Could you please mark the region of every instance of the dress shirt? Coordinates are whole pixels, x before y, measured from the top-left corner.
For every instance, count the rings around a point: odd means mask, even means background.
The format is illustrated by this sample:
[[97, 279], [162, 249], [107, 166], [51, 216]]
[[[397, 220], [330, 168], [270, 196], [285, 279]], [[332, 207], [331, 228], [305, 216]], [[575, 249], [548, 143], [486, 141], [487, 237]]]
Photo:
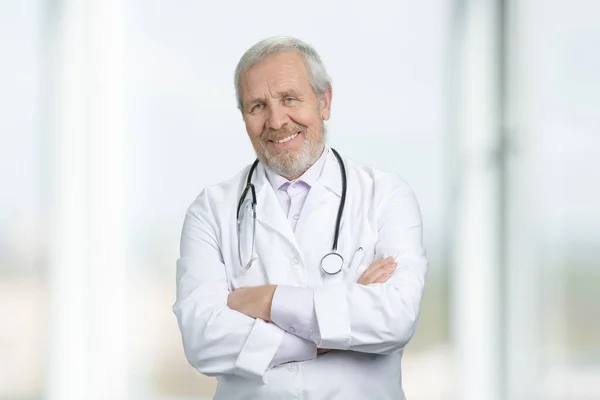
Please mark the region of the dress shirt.
[[[310, 337], [311, 326], [316, 324], [316, 319], [313, 320], [314, 310], [311, 291], [289, 286], [282, 286], [277, 288], [273, 299], [271, 311], [272, 316], [276, 315], [279, 327], [287, 326], [286, 333], [272, 361], [271, 366], [294, 361], [302, 361], [315, 358], [317, 349], [314, 341], [305, 339]], [[318, 160], [301, 176], [295, 180], [291, 181], [269, 169], [265, 168], [267, 179], [275, 192], [292, 230], [295, 231], [305, 201], [311, 188], [321, 175], [329, 150], [327, 145]], [[296, 301], [303, 305], [300, 308], [301, 314], [294, 319], [287, 317], [285, 310], [290, 308]], [[304, 337], [292, 334], [296, 331]], [[317, 334], [313, 326], [313, 336]], [[298, 323], [298, 317], [300, 317], [300, 323]]]

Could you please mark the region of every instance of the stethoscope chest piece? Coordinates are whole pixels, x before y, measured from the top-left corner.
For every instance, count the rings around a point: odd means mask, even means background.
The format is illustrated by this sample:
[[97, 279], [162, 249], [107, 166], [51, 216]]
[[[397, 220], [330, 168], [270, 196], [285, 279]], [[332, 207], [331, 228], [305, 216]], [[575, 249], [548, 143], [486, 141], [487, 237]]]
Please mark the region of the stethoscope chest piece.
[[339, 253], [335, 252], [330, 252], [323, 257], [321, 261], [321, 267], [324, 272], [328, 274], [333, 275], [338, 273], [342, 270], [344, 263], [343, 257]]

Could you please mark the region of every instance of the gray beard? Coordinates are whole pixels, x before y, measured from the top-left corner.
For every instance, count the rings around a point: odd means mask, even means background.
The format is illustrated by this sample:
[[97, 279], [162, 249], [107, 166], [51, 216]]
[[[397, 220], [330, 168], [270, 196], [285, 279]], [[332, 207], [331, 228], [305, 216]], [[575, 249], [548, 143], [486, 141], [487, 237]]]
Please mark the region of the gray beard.
[[282, 152], [275, 156], [268, 152], [266, 145], [262, 144], [261, 152], [257, 152], [257, 156], [261, 162], [277, 174], [287, 178], [300, 176], [313, 165], [322, 153], [326, 142], [326, 131], [325, 124], [322, 125], [322, 138], [319, 142], [312, 143], [305, 138], [303, 148], [298, 152], [286, 151]]

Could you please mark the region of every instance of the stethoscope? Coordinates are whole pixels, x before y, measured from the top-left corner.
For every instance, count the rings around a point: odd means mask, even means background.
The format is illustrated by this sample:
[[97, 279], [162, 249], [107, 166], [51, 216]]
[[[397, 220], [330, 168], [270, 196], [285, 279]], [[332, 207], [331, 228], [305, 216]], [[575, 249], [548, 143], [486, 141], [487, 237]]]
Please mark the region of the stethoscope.
[[[253, 257], [255, 244], [256, 222], [256, 193], [255, 188], [252, 182], [252, 176], [260, 160], [256, 159], [252, 165], [247, 177], [246, 186], [242, 193], [238, 204], [236, 217], [237, 221], [238, 245], [238, 251], [240, 263], [245, 271], [249, 269], [256, 258]], [[340, 230], [341, 219], [345, 204], [347, 189], [347, 176], [345, 167], [342, 159], [337, 151], [331, 148], [341, 168], [342, 188], [342, 193], [337, 215], [332, 250], [321, 258], [320, 267], [327, 274], [331, 275], [339, 273], [342, 269], [344, 265], [344, 259], [342, 255], [337, 252], [337, 248]], [[244, 263], [242, 259], [241, 242], [241, 227], [240, 210], [249, 191], [252, 198], [251, 202], [252, 214], [253, 218], [252, 223], [252, 240], [250, 258], [248, 262]]]

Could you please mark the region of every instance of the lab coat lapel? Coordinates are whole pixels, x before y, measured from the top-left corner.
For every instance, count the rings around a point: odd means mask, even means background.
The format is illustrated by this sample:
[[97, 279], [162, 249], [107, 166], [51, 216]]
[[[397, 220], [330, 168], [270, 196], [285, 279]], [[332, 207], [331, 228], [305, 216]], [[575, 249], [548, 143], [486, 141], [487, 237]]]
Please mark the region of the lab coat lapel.
[[341, 171], [338, 163], [332, 151], [329, 151], [323, 170], [316, 183], [310, 190], [302, 209], [301, 216], [296, 227], [296, 236], [302, 248], [309, 249], [314, 248], [315, 234], [322, 236], [326, 248], [330, 250], [333, 244], [335, 225], [339, 203], [341, 198]]
[[342, 172], [339, 163], [332, 150], [330, 150], [327, 156], [327, 159], [323, 169], [323, 171], [318, 181], [324, 185], [328, 189], [334, 193], [341, 198], [342, 190]]
[[266, 177], [264, 166], [260, 163], [255, 174], [254, 184], [257, 192], [257, 214], [256, 219], [261, 224], [281, 235], [299, 251], [299, 248], [297, 240], [278, 200], [274, 191]]

